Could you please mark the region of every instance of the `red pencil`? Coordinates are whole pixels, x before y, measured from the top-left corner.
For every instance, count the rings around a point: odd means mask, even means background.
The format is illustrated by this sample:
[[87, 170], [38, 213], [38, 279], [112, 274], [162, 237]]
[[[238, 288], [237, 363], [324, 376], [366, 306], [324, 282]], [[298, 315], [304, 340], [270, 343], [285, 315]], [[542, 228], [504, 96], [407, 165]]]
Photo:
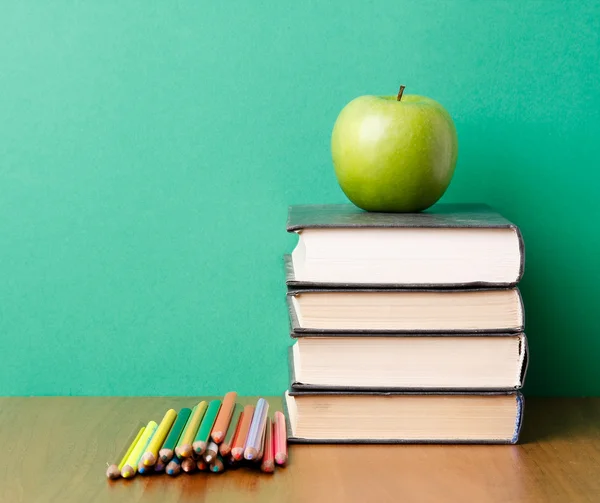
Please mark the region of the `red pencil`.
[[265, 430], [264, 450], [262, 459], [261, 470], [266, 473], [273, 473], [275, 465], [274, 458], [273, 428], [271, 424], [271, 421], [268, 417], [267, 420]]
[[288, 456], [287, 447], [287, 437], [286, 422], [284, 414], [277, 410], [274, 415], [273, 426], [274, 459], [278, 465], [283, 466], [287, 463]]

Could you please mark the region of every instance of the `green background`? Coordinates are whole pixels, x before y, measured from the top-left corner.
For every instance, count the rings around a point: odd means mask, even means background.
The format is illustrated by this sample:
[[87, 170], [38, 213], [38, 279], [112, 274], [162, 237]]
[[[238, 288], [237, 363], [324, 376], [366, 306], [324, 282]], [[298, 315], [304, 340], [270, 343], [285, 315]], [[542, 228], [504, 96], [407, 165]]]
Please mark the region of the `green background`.
[[394, 94], [403, 82], [407, 93], [425, 94], [442, 102], [455, 119], [460, 143], [459, 163], [445, 201], [488, 201], [522, 227], [527, 247], [526, 274], [522, 284], [532, 359], [526, 390], [529, 394], [581, 395], [600, 394], [599, 253], [600, 115], [600, 7], [596, 1], [393, 1], [347, 2], [287, 1], [202, 2], [92, 1], [0, 2], [0, 394], [217, 394], [233, 388], [244, 394], [279, 394], [286, 386], [287, 329], [281, 257], [295, 242], [284, 230], [288, 204], [345, 202], [330, 165], [330, 131], [341, 108], [359, 94]]

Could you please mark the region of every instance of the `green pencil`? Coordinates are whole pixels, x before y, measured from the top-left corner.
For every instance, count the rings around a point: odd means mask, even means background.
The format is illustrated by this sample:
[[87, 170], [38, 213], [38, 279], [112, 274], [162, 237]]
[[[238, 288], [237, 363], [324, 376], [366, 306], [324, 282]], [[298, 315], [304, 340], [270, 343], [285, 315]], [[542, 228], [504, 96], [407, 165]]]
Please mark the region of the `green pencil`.
[[176, 420], [159, 453], [160, 458], [165, 465], [167, 463], [172, 459], [175, 448], [191, 414], [191, 410], [188, 408], [182, 408], [179, 412]]
[[212, 429], [221, 406], [221, 400], [213, 400], [209, 402], [208, 408], [197, 433], [193, 446], [194, 451], [199, 455], [203, 454], [206, 449]]

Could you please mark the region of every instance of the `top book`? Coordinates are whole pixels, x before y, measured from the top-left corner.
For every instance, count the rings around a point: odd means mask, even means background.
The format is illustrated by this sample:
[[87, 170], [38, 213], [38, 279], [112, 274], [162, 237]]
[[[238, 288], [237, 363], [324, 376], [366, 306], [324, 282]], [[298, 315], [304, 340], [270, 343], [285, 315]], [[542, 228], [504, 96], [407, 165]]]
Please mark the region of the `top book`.
[[376, 213], [363, 211], [350, 204], [342, 205], [312, 205], [290, 206], [286, 230], [299, 234], [299, 240], [290, 257], [286, 257], [286, 281], [289, 287], [372, 287], [376, 288], [479, 287], [508, 287], [516, 285], [522, 277], [524, 266], [524, 245], [519, 228], [485, 204], [438, 204], [423, 213]]

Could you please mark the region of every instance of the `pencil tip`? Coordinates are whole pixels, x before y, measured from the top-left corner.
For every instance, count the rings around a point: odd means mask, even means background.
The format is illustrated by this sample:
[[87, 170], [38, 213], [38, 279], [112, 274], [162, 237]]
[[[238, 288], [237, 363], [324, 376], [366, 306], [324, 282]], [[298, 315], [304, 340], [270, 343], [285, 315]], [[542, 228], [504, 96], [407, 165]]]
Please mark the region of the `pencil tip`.
[[121, 473], [122, 477], [125, 478], [130, 478], [132, 475], [133, 477], [134, 472], [133, 468], [128, 465], [125, 465], [122, 470]]

